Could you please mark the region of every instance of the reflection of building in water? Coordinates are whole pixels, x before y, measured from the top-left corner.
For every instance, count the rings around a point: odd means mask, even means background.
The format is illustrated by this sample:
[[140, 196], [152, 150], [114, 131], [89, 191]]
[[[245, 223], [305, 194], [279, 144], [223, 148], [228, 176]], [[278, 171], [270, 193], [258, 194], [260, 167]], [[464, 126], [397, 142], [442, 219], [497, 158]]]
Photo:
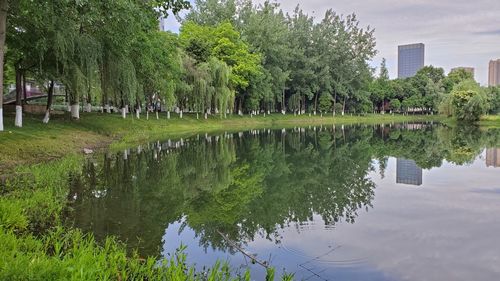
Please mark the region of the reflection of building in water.
[[486, 150], [486, 166], [489, 167], [500, 167], [500, 148], [491, 148]]
[[397, 168], [396, 183], [406, 184], [413, 185], [418, 185], [418, 186], [422, 184], [422, 169], [417, 165], [415, 161], [401, 158], [397, 158]]

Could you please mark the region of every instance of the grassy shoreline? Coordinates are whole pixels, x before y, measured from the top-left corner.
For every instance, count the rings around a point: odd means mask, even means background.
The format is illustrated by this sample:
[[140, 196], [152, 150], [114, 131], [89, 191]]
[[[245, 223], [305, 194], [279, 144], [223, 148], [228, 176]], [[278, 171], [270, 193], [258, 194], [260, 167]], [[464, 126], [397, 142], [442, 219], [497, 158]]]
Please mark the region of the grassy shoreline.
[[[136, 144], [163, 139], [188, 136], [198, 133], [207, 133], [219, 131], [232, 131], [253, 129], [336, 124], [380, 124], [408, 122], [441, 121], [445, 120], [443, 116], [398, 115], [336, 116], [313, 116], [303, 115], [299, 116], [276, 114], [265, 116], [261, 115], [252, 117], [248, 116], [232, 116], [227, 119], [223, 119], [213, 116], [208, 119], [196, 119], [196, 116], [187, 114], [181, 120], [176, 114], [172, 114], [172, 119], [167, 120], [165, 114], [161, 114], [158, 121], [153, 114], [147, 121], [144, 114], [139, 120], [129, 115], [127, 119], [123, 119], [118, 114], [83, 113], [80, 120], [74, 121], [63, 115], [55, 116], [48, 125], [41, 122], [42, 116], [29, 115], [24, 118], [24, 128], [15, 128], [12, 123], [6, 123], [5, 131], [0, 134], [0, 171], [7, 171], [18, 165], [39, 163], [64, 157], [66, 155], [80, 152], [85, 148], [97, 149], [102, 148], [120, 149], [129, 147]], [[6, 120], [12, 122], [11, 117]]]

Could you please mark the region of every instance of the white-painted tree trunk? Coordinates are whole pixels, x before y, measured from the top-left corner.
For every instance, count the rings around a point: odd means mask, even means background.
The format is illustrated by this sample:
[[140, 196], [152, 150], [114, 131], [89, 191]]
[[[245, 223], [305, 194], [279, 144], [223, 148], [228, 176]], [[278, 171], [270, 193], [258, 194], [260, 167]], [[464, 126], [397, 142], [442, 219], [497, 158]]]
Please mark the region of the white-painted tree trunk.
[[67, 112], [71, 112], [71, 106], [69, 103], [67, 106]]
[[205, 111], [204, 117], [205, 121], [208, 117], [208, 115]]
[[72, 105], [71, 106], [71, 117], [75, 119], [79, 119], [79, 103]]
[[170, 113], [170, 111], [167, 111], [167, 119], [170, 119], [171, 118]]
[[46, 110], [46, 111], [45, 115], [43, 119], [43, 123], [47, 124], [49, 122], [50, 118], [50, 109]]
[[111, 109], [108, 103], [107, 105], [106, 103], [105, 108], [105, 109], [107, 113], [111, 113]]
[[157, 110], [156, 112], [156, 118], [158, 121], [159, 118], [159, 114]]
[[182, 120], [183, 116], [183, 111], [181, 109], [180, 113], [180, 117]]
[[22, 127], [22, 106], [16, 105], [16, 109], [15, 122], [15, 126], [18, 127]]
[[121, 110], [121, 114], [123, 119], [126, 119], [127, 110], [124, 106]]
[[[197, 121], [199, 118], [199, 113], [197, 111], [196, 115]], [[182, 117], [181, 116], [181, 118], [182, 118]]]
[[146, 117], [148, 121], [149, 119], [149, 110], [146, 111]]
[[238, 115], [242, 116], [243, 114], [241, 110], [238, 110]]
[[136, 111], [136, 118], [139, 119], [140, 119], [140, 111], [138, 108]]
[[86, 110], [86, 112], [90, 113], [91, 111], [92, 113], [92, 105], [89, 103], [87, 103]]
[[4, 131], [3, 118], [3, 108], [0, 108], [0, 131]]

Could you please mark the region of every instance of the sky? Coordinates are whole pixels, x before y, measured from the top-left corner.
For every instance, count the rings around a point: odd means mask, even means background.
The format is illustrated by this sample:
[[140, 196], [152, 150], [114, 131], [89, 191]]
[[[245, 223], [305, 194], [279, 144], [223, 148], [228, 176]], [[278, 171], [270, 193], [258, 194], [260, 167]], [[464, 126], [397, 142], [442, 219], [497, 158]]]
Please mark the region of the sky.
[[[500, 59], [500, 0], [353, 0], [277, 0], [285, 12], [292, 12], [298, 3], [304, 11], [315, 16], [318, 21], [322, 18], [326, 10], [331, 8], [339, 14], [346, 14], [355, 13], [363, 26], [369, 26], [375, 29], [378, 54], [370, 64], [375, 67], [379, 66], [382, 58], [386, 58], [391, 78], [397, 78], [397, 45], [413, 43], [425, 43], [425, 65], [442, 66], [447, 74], [451, 68], [460, 66], [475, 67], [475, 79], [486, 86], [488, 75], [488, 64], [490, 59]], [[165, 21], [170, 30], [177, 31], [180, 25], [171, 17]], [[255, 4], [264, 0], [254, 0]]]

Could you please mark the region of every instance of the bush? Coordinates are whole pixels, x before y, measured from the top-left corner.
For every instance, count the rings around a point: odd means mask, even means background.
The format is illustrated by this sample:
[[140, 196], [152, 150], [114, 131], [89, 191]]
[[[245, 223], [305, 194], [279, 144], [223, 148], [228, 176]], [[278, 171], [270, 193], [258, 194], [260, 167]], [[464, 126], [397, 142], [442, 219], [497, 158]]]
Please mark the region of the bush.
[[455, 116], [458, 120], [470, 122], [478, 121], [482, 114], [486, 113], [488, 108], [488, 104], [487, 99], [485, 94], [476, 82], [472, 80], [467, 80], [456, 85], [451, 93], [451, 98], [452, 110]]

